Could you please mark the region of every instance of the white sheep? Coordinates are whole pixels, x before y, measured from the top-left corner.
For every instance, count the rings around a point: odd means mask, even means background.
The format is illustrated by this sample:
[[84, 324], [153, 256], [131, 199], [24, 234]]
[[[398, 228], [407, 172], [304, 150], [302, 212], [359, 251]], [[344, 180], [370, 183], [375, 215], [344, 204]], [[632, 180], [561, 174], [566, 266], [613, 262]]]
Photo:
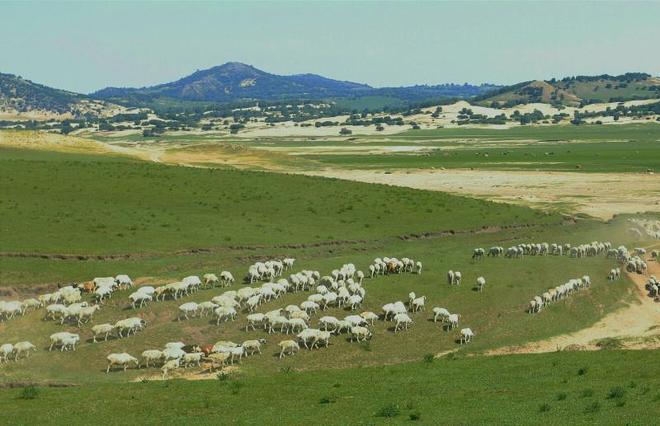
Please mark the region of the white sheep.
[[245, 349], [246, 355], [254, 355], [252, 354], [257, 353], [261, 354], [261, 346], [267, 343], [265, 339], [257, 339], [255, 340], [248, 340], [243, 342], [241, 346]]
[[330, 332], [336, 330], [338, 325], [339, 321], [336, 317], [332, 316], [324, 316], [319, 319], [319, 326], [320, 326], [322, 330], [326, 331], [330, 328], [331, 328]]
[[114, 325], [106, 323], [104, 324], [99, 324], [92, 327], [93, 337], [93, 342], [95, 343], [97, 342], [96, 338], [104, 334], [104, 341], [107, 341], [109, 335], [114, 329]]
[[413, 323], [412, 319], [405, 313], [399, 313], [394, 316], [395, 326], [395, 333], [399, 330], [400, 326], [401, 326], [405, 327], [406, 331], [408, 329], [409, 325]]
[[422, 262], [418, 261], [417, 261], [415, 265], [416, 269], [416, 273], [419, 275], [421, 275], [422, 271]]
[[361, 326], [355, 326], [350, 329], [351, 335], [351, 339], [354, 339], [359, 342], [361, 341], [365, 341], [371, 338], [372, 334], [368, 328]]
[[458, 326], [460, 316], [458, 315], [460, 314], [451, 314], [447, 316], [448, 325], [448, 329], [452, 329], [457, 326]]
[[217, 318], [216, 325], [219, 325], [221, 321], [234, 320], [237, 314], [237, 310], [231, 307], [222, 306], [218, 306], [214, 311], [214, 313]]
[[261, 313], [255, 313], [253, 314], [249, 314], [246, 316], [247, 322], [245, 330], [248, 331], [250, 327], [252, 330], [256, 330], [256, 326], [263, 327], [264, 323], [265, 315]]
[[414, 299], [412, 301], [413, 312], [418, 312], [416, 311], [424, 310], [425, 304], [426, 296], [422, 296]]
[[14, 345], [9, 343], [4, 344], [0, 345], [0, 362], [8, 362], [10, 358], [14, 351]]
[[199, 367], [204, 356], [204, 352], [194, 352], [192, 353], [185, 353], [181, 359], [181, 363], [183, 366], [185, 368], [193, 364], [198, 366]]
[[139, 363], [137, 359], [127, 353], [113, 353], [107, 356], [108, 363], [106, 371], [106, 375], [114, 365], [123, 366], [123, 370], [126, 371], [129, 365], [133, 364], [137, 367]]
[[[120, 338], [126, 337], [136, 333], [139, 330], [143, 329], [146, 325], [146, 321], [140, 318], [136, 317], [132, 317], [123, 320], [117, 321], [114, 326], [117, 331], [119, 339]], [[124, 331], [126, 333], [124, 336]]]
[[434, 307], [432, 311], [433, 311], [434, 315], [434, 321], [435, 323], [439, 319], [444, 322], [444, 320], [448, 317], [449, 317], [450, 313], [446, 308], [436, 307]]
[[216, 285], [219, 281], [218, 277], [214, 274], [212, 273], [208, 273], [203, 275], [203, 281], [205, 286], [209, 286], [212, 287]]
[[146, 366], [148, 368], [150, 362], [155, 363], [163, 360], [164, 359], [164, 355], [163, 351], [159, 350], [144, 350], [141, 355]]
[[373, 326], [375, 320], [379, 319], [378, 315], [372, 312], [368, 311], [364, 312], [359, 315], [366, 320], [369, 324]]
[[486, 284], [486, 281], [484, 277], [482, 276], [481, 276], [477, 278], [476, 283], [477, 287], [480, 292], [482, 292]]
[[36, 346], [31, 343], [28, 341], [23, 341], [15, 344], [14, 347], [15, 355], [15, 359], [18, 360], [22, 354], [25, 354], [25, 358], [29, 358], [30, 354], [30, 351], [37, 351]]
[[164, 380], [168, 373], [171, 371], [179, 368], [180, 364], [179, 358], [175, 358], [177, 359], [172, 359], [164, 363], [165, 364], [161, 367], [162, 375], [162, 379]]
[[466, 344], [470, 342], [472, 338], [475, 334], [473, 332], [470, 328], [462, 328], [460, 332], [460, 343], [462, 344]]
[[188, 302], [179, 306], [180, 315], [179, 315], [178, 319], [181, 320], [181, 316], [182, 314], [185, 319], [189, 319], [189, 315], [195, 317], [198, 311], [199, 307], [198, 303], [192, 302]]
[[75, 345], [80, 341], [80, 336], [77, 334], [66, 332], [59, 332], [51, 335], [50, 340], [51, 344], [48, 351], [52, 351], [54, 346], [59, 345], [62, 352], [69, 349], [75, 351]]
[[293, 355], [300, 350], [300, 348], [297, 342], [293, 340], [284, 340], [278, 343], [278, 345], [281, 349], [279, 356], [280, 359], [284, 357], [286, 355]]
[[146, 302], [152, 301], [152, 296], [145, 292], [137, 291], [129, 295], [129, 299], [131, 303], [132, 308], [135, 309], [138, 307], [143, 307]]

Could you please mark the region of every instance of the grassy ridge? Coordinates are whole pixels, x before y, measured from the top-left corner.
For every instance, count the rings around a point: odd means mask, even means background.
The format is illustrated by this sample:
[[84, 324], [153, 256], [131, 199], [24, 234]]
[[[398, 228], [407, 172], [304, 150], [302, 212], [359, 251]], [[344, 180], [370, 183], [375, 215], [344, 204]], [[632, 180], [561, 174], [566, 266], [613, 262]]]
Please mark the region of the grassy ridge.
[[52, 423], [59, 424], [118, 424], [118, 413], [131, 413], [132, 417], [122, 416], [121, 424], [176, 424], [185, 423], [206, 424], [217, 423], [248, 424], [277, 422], [284, 424], [310, 424], [322, 416], [327, 424], [374, 424], [389, 420], [396, 423], [416, 420], [420, 424], [481, 424], [653, 424], [658, 420], [656, 407], [660, 398], [660, 368], [654, 351], [602, 352], [593, 353], [570, 353], [484, 358], [462, 358], [436, 360], [432, 363], [418, 362], [378, 368], [357, 368], [298, 373], [285, 370], [273, 375], [199, 382], [178, 381], [124, 384], [111, 384], [62, 389], [41, 389], [34, 400], [23, 400], [20, 389], [0, 390], [0, 410], [16, 424]]
[[227, 245], [304, 243], [318, 241], [373, 238], [433, 230], [468, 229], [489, 225], [535, 222], [556, 223], [559, 218], [524, 208], [447, 195], [441, 193], [307, 177], [253, 172], [164, 166], [155, 164], [123, 161], [89, 161], [92, 157], [75, 156], [70, 158], [59, 154], [49, 161], [42, 152], [34, 160], [17, 150], [3, 150], [0, 159], [0, 213], [5, 231], [0, 244], [0, 251], [27, 251], [65, 253], [131, 253], [143, 251], [167, 251], [197, 247], [213, 247]]

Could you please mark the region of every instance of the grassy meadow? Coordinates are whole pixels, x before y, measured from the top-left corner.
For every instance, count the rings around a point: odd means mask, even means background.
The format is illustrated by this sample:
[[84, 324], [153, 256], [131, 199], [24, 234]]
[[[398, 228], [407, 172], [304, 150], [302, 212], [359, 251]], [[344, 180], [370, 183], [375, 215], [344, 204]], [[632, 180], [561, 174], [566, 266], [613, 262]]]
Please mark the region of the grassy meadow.
[[[482, 357], [473, 355], [501, 346], [518, 344], [584, 328], [633, 298], [633, 284], [626, 279], [610, 284], [604, 278], [614, 262], [603, 257], [576, 259], [551, 256], [471, 261], [472, 248], [540, 241], [576, 244], [598, 240], [629, 244], [624, 217], [605, 224], [594, 220], [569, 220], [557, 214], [440, 193], [303, 176], [239, 170], [180, 167], [141, 162], [124, 157], [83, 155], [1, 148], [0, 153], [0, 289], [5, 299], [30, 297], [54, 289], [57, 284], [125, 273], [142, 284], [170, 283], [185, 276], [230, 270], [239, 282], [253, 261], [292, 256], [298, 260], [293, 270], [314, 269], [324, 275], [350, 261], [364, 271], [376, 256], [411, 257], [424, 263], [423, 273], [380, 277], [364, 281], [368, 294], [360, 311], [380, 312], [382, 304], [405, 299], [410, 291], [427, 296], [426, 312], [414, 314], [411, 330], [394, 334], [391, 323], [377, 321], [369, 343], [350, 343], [346, 335], [334, 336], [329, 347], [278, 360], [277, 343], [289, 336], [245, 330], [245, 312], [234, 321], [217, 326], [211, 317], [177, 321], [177, 307], [185, 301], [204, 301], [222, 293], [223, 289], [206, 289], [178, 301], [155, 302], [135, 311], [129, 308], [127, 291], [117, 292], [96, 315], [92, 323], [77, 327], [43, 320], [43, 310], [0, 323], [0, 343], [30, 340], [39, 348], [29, 359], [0, 366], [0, 384], [38, 383], [34, 400], [21, 389], [0, 389], [0, 411], [20, 424], [36, 422], [77, 424], [121, 422], [117, 413], [137, 412], [136, 423], [181, 423], [196, 415], [195, 422], [252, 424], [265, 421], [293, 424], [309, 423], [321, 415], [333, 424], [417, 421], [425, 424], [508, 423], [610, 422], [625, 418], [633, 424], [648, 424], [650, 412], [641, 408], [657, 404], [657, 376], [651, 352], [560, 353], [534, 356]], [[237, 372], [227, 380], [126, 383], [159, 374], [157, 367], [104, 374], [107, 354], [125, 351], [135, 355], [177, 340], [203, 344], [222, 340], [241, 341], [264, 336], [268, 341], [263, 354], [244, 359]], [[524, 311], [530, 298], [569, 279], [589, 274], [594, 285], [532, 317]], [[91, 343], [91, 326], [137, 315], [147, 320], [147, 329], [129, 338]], [[430, 320], [434, 305], [462, 314], [460, 326], [474, 329], [477, 335], [471, 345], [457, 345], [457, 331], [446, 331]], [[77, 352], [47, 352], [48, 336], [63, 329], [82, 334]], [[293, 293], [260, 306], [259, 313], [303, 301], [310, 293]], [[444, 278], [448, 269], [463, 271], [463, 286], [449, 288]], [[312, 317], [313, 326], [321, 315], [344, 316], [351, 311], [333, 308]], [[480, 274], [487, 278], [486, 292], [478, 293], [472, 287]], [[449, 357], [431, 360], [432, 355], [455, 350]], [[64, 401], [83, 401], [69, 409]], [[48, 384], [74, 386], [49, 389]]]

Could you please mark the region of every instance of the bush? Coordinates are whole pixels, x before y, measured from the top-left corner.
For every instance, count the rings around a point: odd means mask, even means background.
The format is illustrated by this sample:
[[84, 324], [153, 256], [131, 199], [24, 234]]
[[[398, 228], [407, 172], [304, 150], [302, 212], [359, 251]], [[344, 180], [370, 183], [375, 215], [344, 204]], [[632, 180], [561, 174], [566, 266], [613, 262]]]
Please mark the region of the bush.
[[377, 417], [383, 417], [390, 418], [398, 416], [400, 414], [400, 410], [398, 406], [394, 404], [388, 404], [380, 409], [376, 414]]
[[615, 399], [622, 398], [625, 394], [625, 390], [624, 388], [619, 386], [615, 386], [610, 389], [607, 396], [608, 399]]
[[621, 341], [615, 338], [605, 338], [600, 340], [596, 343], [597, 348], [598, 347], [604, 350], [611, 350], [620, 349], [622, 345], [621, 346]]
[[586, 374], [588, 370], [588, 368], [586, 367], [581, 367], [580, 369], [579, 367], [577, 374], [578, 376], [582, 376]]
[[433, 362], [435, 358], [433, 354], [432, 353], [428, 353], [424, 355], [423, 360], [426, 363], [431, 363]]
[[561, 392], [557, 394], [556, 398], [558, 401], [562, 401], [566, 399], [567, 398], [567, 394], [565, 392]]
[[418, 412], [414, 412], [409, 414], [409, 418], [411, 421], [415, 421], [420, 420], [421, 416], [422, 415]]
[[36, 387], [32, 385], [25, 387], [21, 392], [19, 396], [19, 398], [25, 400], [29, 400], [36, 399], [38, 396], [40, 392], [39, 388]]
[[599, 411], [600, 409], [600, 404], [597, 402], [593, 402], [585, 407], [584, 412], [587, 413], [595, 413]]
[[546, 412], [550, 410], [550, 405], [546, 403], [540, 405], [539, 410], [541, 412]]
[[320, 404], [328, 404], [336, 402], [336, 397], [332, 396], [323, 396], [319, 401]]

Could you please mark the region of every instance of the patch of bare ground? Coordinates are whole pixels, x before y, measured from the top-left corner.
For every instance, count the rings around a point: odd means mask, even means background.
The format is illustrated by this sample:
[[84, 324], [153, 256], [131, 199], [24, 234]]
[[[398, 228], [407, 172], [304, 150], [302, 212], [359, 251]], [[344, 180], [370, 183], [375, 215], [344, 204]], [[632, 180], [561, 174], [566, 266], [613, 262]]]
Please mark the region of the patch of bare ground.
[[660, 198], [648, 194], [660, 194], [660, 180], [656, 175], [625, 173], [591, 173], [524, 171], [497, 171], [456, 169], [446, 170], [412, 170], [388, 172], [369, 170], [328, 170], [301, 172], [304, 174], [363, 182], [385, 184], [419, 189], [440, 191], [541, 208], [555, 208], [570, 205], [572, 211], [607, 220], [620, 213], [660, 212]]
[[[613, 342], [620, 349], [655, 349], [660, 348], [660, 303], [655, 302], [648, 296], [644, 287], [648, 276], [628, 273], [628, 277], [635, 283], [634, 291], [636, 298], [634, 302], [607, 315], [593, 325], [573, 333], [556, 336], [546, 340], [528, 343], [524, 345], [499, 348], [485, 352], [486, 355], [498, 355], [554, 352], [565, 350], [598, 350], [606, 347], [608, 341]], [[660, 263], [653, 261], [648, 261], [648, 275], [660, 275]], [[615, 282], [604, 285], [620, 285]]]
[[132, 380], [133, 382], [152, 381], [159, 381], [177, 379], [194, 381], [201, 380], [217, 380], [220, 373], [230, 375], [236, 374], [240, 371], [240, 367], [236, 366], [226, 366], [221, 369], [212, 370], [210, 364], [205, 364], [203, 363], [201, 367], [188, 369], [180, 368], [169, 372], [167, 376], [163, 377], [162, 373], [154, 371], [154, 372], [136, 377]]

